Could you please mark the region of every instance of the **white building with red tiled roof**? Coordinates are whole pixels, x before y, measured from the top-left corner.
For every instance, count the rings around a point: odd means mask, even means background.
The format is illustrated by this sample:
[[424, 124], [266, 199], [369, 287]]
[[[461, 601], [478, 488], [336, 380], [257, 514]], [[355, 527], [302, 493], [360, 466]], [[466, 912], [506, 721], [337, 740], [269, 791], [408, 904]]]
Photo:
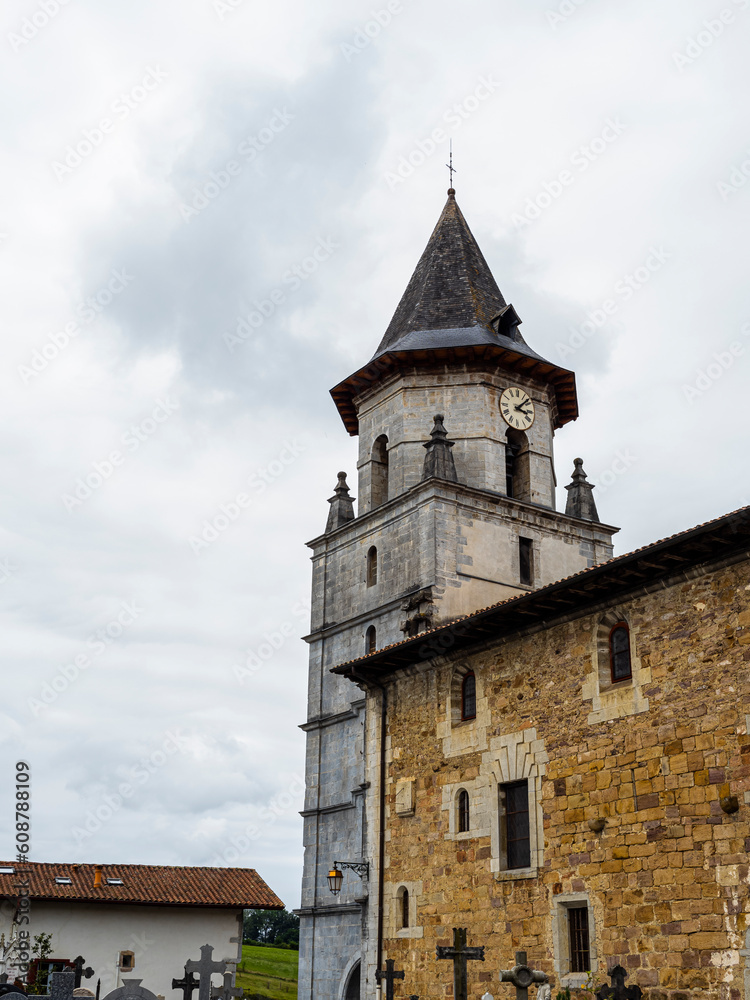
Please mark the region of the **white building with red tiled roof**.
[[[212, 945], [214, 960], [235, 963], [241, 958], [243, 909], [283, 909], [283, 903], [253, 869], [37, 863], [0, 863], [0, 932], [7, 942], [14, 934], [28, 932], [31, 943], [38, 934], [51, 934], [51, 949], [46, 968], [68, 968], [80, 954], [94, 973], [81, 984], [95, 993], [98, 980], [102, 997], [122, 983], [123, 978], [137, 978], [154, 994], [177, 999], [182, 993], [172, 989], [172, 978], [182, 978], [187, 959], [199, 959], [202, 945]], [[11, 980], [36, 975], [36, 966], [24, 971], [17, 951], [10, 956], [5, 971]], [[221, 985], [220, 976], [214, 976], [215, 985]]]

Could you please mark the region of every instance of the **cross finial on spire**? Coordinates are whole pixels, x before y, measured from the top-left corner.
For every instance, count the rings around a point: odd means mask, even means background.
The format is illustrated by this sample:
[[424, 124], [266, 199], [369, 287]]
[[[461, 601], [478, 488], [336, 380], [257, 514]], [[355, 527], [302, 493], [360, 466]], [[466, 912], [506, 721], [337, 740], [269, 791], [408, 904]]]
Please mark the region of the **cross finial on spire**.
[[453, 166], [452, 138], [449, 145], [450, 151], [450, 157], [449, 164], [446, 164], [449, 170], [450, 174], [450, 187], [448, 191], [449, 196], [455, 195], [455, 190], [453, 186], [453, 174], [456, 172]]

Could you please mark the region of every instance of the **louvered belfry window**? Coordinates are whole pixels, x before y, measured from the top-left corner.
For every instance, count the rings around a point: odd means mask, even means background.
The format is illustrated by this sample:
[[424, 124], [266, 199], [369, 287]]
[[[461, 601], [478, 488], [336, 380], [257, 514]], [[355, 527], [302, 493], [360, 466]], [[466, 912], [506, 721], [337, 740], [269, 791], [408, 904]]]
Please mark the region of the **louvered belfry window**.
[[528, 868], [531, 864], [529, 813], [528, 796], [528, 781], [524, 780], [504, 785], [507, 864], [508, 869]]
[[588, 915], [587, 906], [568, 908], [571, 973], [586, 972], [590, 970], [590, 953]]

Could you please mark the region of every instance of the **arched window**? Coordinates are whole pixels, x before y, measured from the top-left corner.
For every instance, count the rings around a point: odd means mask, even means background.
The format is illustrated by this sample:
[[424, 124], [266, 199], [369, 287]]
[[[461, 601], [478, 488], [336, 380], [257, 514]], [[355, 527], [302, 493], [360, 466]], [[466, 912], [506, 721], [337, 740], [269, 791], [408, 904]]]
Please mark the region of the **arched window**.
[[610, 663], [612, 682], [615, 683], [622, 680], [630, 679], [632, 675], [629, 628], [626, 622], [620, 621], [610, 630], [609, 643]]
[[371, 458], [371, 508], [376, 507], [386, 502], [388, 498], [389, 459], [388, 452], [388, 437], [382, 434], [374, 441]]
[[376, 651], [376, 630], [375, 626], [369, 626], [366, 632], [366, 640], [365, 647], [367, 655]]
[[474, 673], [470, 672], [464, 677], [461, 692], [461, 717], [463, 721], [470, 720], [476, 718], [476, 681]]
[[378, 576], [378, 555], [376, 546], [372, 546], [367, 553], [366, 570], [366, 581], [368, 588], [377, 584]]
[[410, 926], [409, 915], [409, 892], [405, 887], [401, 887], [398, 892], [398, 909], [399, 929], [405, 929]]
[[465, 789], [461, 789], [458, 796], [457, 803], [457, 826], [459, 834], [470, 830], [470, 807], [469, 794]]
[[528, 438], [524, 432], [509, 428], [506, 432], [506, 492], [509, 497], [524, 501], [530, 500], [531, 494], [529, 449]]

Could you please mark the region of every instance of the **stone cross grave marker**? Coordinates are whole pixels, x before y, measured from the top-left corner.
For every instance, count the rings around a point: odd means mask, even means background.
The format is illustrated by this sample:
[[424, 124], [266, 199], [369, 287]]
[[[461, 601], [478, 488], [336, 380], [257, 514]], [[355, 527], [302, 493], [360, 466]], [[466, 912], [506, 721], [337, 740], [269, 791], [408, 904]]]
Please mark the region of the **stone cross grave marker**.
[[642, 991], [637, 985], [625, 986], [625, 980], [627, 976], [625, 969], [621, 966], [617, 964], [608, 974], [612, 981], [612, 985], [604, 985], [599, 988], [595, 995], [598, 1000], [639, 1000], [642, 996]]
[[243, 996], [243, 989], [232, 986], [232, 980], [233, 976], [231, 971], [225, 971], [223, 977], [223, 983], [221, 987], [213, 987], [211, 992], [212, 1000], [230, 1000]]
[[453, 928], [454, 941], [453, 946], [437, 946], [437, 960], [452, 960], [454, 964], [454, 1000], [468, 1000], [468, 987], [467, 966], [468, 960], [475, 960], [484, 961], [484, 946], [478, 947], [467, 947], [467, 932], [466, 928]]
[[90, 979], [94, 974], [94, 969], [90, 968], [84, 968], [85, 964], [85, 959], [79, 955], [73, 962], [75, 973], [75, 988], [80, 988], [82, 978]]
[[172, 989], [178, 989], [182, 990], [183, 996], [183, 1000], [192, 1000], [192, 993], [199, 987], [199, 982], [195, 977], [193, 972], [188, 973], [187, 968], [184, 975], [181, 980], [173, 978], [172, 983]]
[[535, 983], [545, 984], [548, 979], [547, 974], [530, 969], [527, 964], [527, 952], [516, 952], [516, 966], [511, 970], [500, 970], [500, 982], [509, 982], [515, 986], [517, 1000], [528, 1000], [528, 987]]
[[403, 980], [406, 974], [402, 971], [395, 971], [394, 966], [394, 960], [388, 959], [386, 962], [386, 971], [378, 970], [375, 972], [376, 980], [379, 985], [384, 979], [386, 983], [386, 1000], [394, 1000], [394, 983], [396, 979]]
[[189, 960], [185, 966], [185, 974], [197, 972], [199, 977], [199, 990], [198, 994], [199, 1000], [211, 1000], [211, 976], [214, 972], [223, 975], [226, 971], [226, 962], [217, 962], [212, 959], [213, 947], [207, 944], [201, 947], [201, 957], [200, 961]]

